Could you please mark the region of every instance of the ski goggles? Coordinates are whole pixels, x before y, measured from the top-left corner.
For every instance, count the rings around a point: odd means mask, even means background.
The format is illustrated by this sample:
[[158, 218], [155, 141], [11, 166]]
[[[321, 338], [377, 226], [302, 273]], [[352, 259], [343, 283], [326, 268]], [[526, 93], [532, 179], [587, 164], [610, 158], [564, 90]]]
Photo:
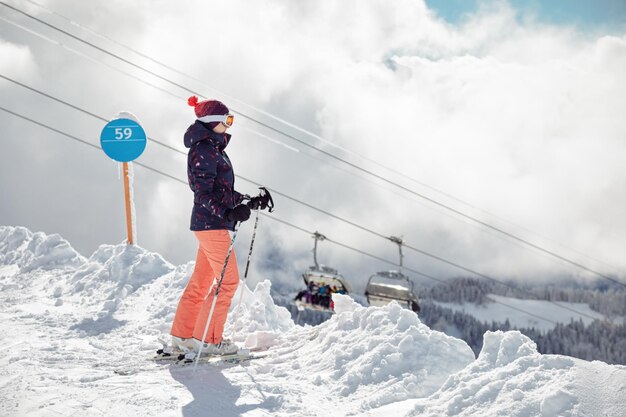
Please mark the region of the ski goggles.
[[230, 127], [233, 125], [234, 121], [234, 115], [230, 114], [225, 114], [227, 115], [209, 115], [198, 118], [199, 121], [206, 123], [215, 122], [219, 122], [224, 124], [225, 126]]

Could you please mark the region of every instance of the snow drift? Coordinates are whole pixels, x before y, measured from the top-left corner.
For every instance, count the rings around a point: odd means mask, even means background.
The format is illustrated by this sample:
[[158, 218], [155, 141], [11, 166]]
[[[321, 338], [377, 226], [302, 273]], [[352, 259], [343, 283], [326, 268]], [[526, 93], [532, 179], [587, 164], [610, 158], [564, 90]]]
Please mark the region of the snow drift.
[[[336, 315], [319, 326], [295, 326], [286, 309], [274, 305], [270, 295], [270, 280], [259, 283], [253, 291], [242, 285], [243, 299], [236, 323], [230, 312], [225, 335], [250, 348], [266, 349], [267, 356], [244, 365], [218, 368], [205, 367], [195, 372], [188, 368], [167, 368], [144, 360], [167, 336], [179, 297], [193, 269], [193, 262], [174, 267], [157, 254], [136, 246], [102, 245], [88, 259], [79, 254], [59, 236], [33, 232], [21, 227], [1, 226], [0, 235], [1, 341], [10, 350], [0, 360], [0, 414], [4, 416], [31, 415], [147, 415], [294, 416], [328, 415], [407, 416], [475, 415], [480, 416], [583, 416], [594, 415], [621, 416], [626, 408], [626, 367], [579, 360], [563, 356], [538, 354], [534, 342], [517, 332], [487, 332], [484, 345], [477, 360], [465, 342], [427, 328], [416, 315], [394, 303], [381, 308], [365, 308], [346, 296], [335, 296]], [[119, 376], [114, 371], [121, 368], [139, 371], [129, 376]], [[233, 309], [242, 293], [235, 294]]]
[[34, 233], [23, 227], [0, 227], [0, 264], [18, 267], [21, 272], [27, 272], [38, 268], [45, 269], [55, 269], [63, 266], [78, 267], [84, 263], [85, 259], [73, 249], [69, 243], [61, 238], [58, 234], [47, 235], [41, 232]]
[[[427, 399], [420, 400], [410, 416], [481, 415], [487, 403], [492, 415], [519, 416], [619, 416], [624, 414], [626, 380], [625, 367], [608, 365], [601, 362], [588, 362], [562, 355], [542, 355], [537, 352], [535, 343], [527, 337], [516, 331], [502, 332], [487, 332], [484, 336], [484, 344], [477, 360], [458, 373], [451, 375], [439, 391]], [[603, 392], [604, 398], [599, 397], [590, 402], [592, 392], [598, 393]]]

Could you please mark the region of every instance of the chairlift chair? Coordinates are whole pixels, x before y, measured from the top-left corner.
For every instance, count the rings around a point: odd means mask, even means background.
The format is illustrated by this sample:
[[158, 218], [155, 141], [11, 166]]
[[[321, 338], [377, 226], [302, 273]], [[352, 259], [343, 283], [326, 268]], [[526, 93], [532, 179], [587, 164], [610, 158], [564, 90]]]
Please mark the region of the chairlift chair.
[[368, 302], [371, 306], [383, 306], [394, 300], [403, 306], [416, 312], [420, 311], [419, 301], [414, 292], [414, 284], [407, 276], [398, 271], [381, 271], [371, 276], [367, 285], [365, 294], [367, 298]]
[[[324, 240], [325, 236], [317, 232], [313, 236], [315, 242], [313, 251], [314, 265], [309, 267], [302, 275], [304, 281], [307, 289], [312, 285], [318, 288], [326, 285], [331, 288], [335, 287], [337, 291], [347, 294], [351, 292], [351, 287], [347, 281], [336, 269], [319, 264], [317, 260], [317, 245], [318, 241]], [[307, 309], [319, 311], [334, 312], [330, 306], [328, 308], [317, 304], [309, 303], [300, 300], [296, 300], [296, 305], [300, 311]]]
[[[369, 304], [372, 306], [383, 306], [394, 300], [404, 307], [410, 309], [416, 313], [420, 311], [419, 300], [414, 291], [414, 283], [400, 270], [391, 270], [378, 272], [369, 278], [365, 293]], [[391, 241], [399, 245], [400, 255], [400, 267], [402, 268], [403, 259], [402, 246], [403, 242], [401, 238], [393, 237], [389, 237]]]
[[338, 273], [336, 269], [321, 265], [309, 267], [307, 271], [302, 276], [307, 288], [311, 282], [320, 285], [323, 283], [331, 287], [335, 287], [339, 290], [343, 290], [347, 294], [351, 292], [351, 286], [342, 275]]

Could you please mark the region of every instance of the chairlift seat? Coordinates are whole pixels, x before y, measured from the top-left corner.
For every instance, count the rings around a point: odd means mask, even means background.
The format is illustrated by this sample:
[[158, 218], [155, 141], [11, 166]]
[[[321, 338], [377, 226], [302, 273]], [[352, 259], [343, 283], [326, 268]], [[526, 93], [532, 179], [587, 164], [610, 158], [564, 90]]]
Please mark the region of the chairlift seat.
[[402, 305], [411, 306], [411, 302], [418, 304], [418, 299], [414, 292], [414, 286], [412, 281], [405, 275], [397, 271], [382, 271], [371, 276], [366, 287], [366, 295], [370, 305], [379, 306], [385, 305], [394, 300], [398, 302]]
[[335, 269], [321, 265], [318, 269], [314, 266], [309, 267], [307, 271], [303, 275], [304, 283], [308, 286], [311, 281], [319, 286], [320, 284], [328, 285], [331, 287], [335, 287], [339, 290], [343, 290], [347, 293], [351, 293], [351, 288], [349, 284], [342, 275], [338, 273]]

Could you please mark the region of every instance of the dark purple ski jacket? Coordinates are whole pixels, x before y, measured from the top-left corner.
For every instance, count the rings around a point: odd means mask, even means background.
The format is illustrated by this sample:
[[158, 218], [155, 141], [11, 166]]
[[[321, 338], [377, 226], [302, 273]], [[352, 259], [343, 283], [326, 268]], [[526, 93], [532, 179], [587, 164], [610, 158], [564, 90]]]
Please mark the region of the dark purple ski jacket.
[[190, 229], [194, 231], [227, 229], [233, 231], [235, 222], [226, 221], [225, 211], [243, 202], [243, 195], [234, 190], [234, 172], [230, 161], [224, 150], [231, 138], [230, 134], [219, 134], [206, 127], [202, 122], [197, 121], [187, 129], [184, 138], [184, 145], [189, 148], [188, 157], [188, 179], [189, 185], [194, 194], [194, 204], [192, 212]]

